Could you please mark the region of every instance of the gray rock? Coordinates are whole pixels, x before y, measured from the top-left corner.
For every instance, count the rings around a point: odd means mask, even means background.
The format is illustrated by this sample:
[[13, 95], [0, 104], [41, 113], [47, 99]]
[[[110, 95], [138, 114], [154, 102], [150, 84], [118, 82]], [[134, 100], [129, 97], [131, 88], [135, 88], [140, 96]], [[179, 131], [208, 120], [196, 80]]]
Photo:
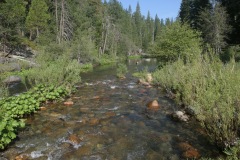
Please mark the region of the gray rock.
[[21, 68], [20, 64], [16, 63], [11, 63], [10, 66], [12, 70], [10, 71], [20, 71], [21, 69]]
[[187, 122], [189, 119], [188, 115], [187, 115], [182, 111], [175, 111], [172, 115], [173, 119], [179, 121]]
[[1, 57], [0, 58], [0, 64], [2, 64], [6, 62], [7, 62], [7, 58]]
[[5, 83], [12, 83], [21, 82], [21, 78], [17, 76], [12, 75], [14, 76], [10, 76], [3, 81]]

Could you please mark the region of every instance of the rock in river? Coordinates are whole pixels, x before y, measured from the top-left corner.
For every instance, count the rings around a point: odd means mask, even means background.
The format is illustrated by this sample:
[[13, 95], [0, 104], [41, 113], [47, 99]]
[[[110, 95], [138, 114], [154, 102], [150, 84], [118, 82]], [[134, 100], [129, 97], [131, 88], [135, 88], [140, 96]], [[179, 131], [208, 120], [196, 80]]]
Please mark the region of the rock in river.
[[79, 137], [78, 139], [78, 136], [74, 134], [73, 134], [69, 136], [69, 141], [73, 143], [74, 144], [79, 144], [81, 141]]
[[147, 109], [153, 110], [157, 110], [161, 107], [160, 106], [157, 100], [154, 100], [150, 102], [147, 104]]
[[200, 154], [197, 149], [196, 149], [192, 146], [186, 142], [180, 142], [178, 146], [180, 150], [184, 151], [183, 152], [182, 156], [187, 159], [196, 159], [200, 158]]
[[188, 114], [187, 116], [183, 111], [175, 111], [172, 115], [172, 117], [174, 120], [181, 121], [185, 122], [189, 120]]
[[69, 106], [70, 106], [74, 104], [73, 101], [66, 101], [65, 103], [64, 101], [64, 105]]
[[95, 118], [92, 118], [92, 120], [91, 118], [89, 122], [91, 126], [93, 126], [99, 124], [99, 119]]

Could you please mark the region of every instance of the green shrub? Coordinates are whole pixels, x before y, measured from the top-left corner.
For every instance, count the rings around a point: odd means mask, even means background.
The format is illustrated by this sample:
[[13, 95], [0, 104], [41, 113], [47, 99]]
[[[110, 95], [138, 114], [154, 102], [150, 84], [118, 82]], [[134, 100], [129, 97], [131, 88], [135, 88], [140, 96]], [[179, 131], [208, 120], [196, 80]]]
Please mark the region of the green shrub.
[[149, 48], [149, 53], [158, 56], [161, 61], [166, 62], [170, 61], [173, 62], [177, 60], [179, 58], [183, 59], [187, 61], [194, 59], [197, 54], [201, 53], [201, 42], [200, 33], [192, 29], [191, 28], [188, 24], [181, 24], [181, 22], [177, 21], [172, 24], [164, 28], [161, 34], [161, 36], [157, 37], [157, 39], [155, 43]]
[[21, 76], [25, 83], [32, 85], [32, 86], [40, 84], [44, 84], [58, 86], [66, 86], [70, 91], [74, 84], [81, 81], [80, 73], [87, 68], [85, 67], [87, 66], [81, 65], [79, 64], [77, 60], [73, 60], [66, 54], [59, 56], [56, 60], [50, 61], [45, 61], [45, 57], [46, 53], [42, 53], [42, 55], [39, 55], [37, 63], [39, 65], [35, 67], [27, 70], [24, 70], [18, 74]]
[[18, 129], [24, 127], [25, 123], [24, 122], [21, 118], [22, 118], [26, 115], [28, 115], [38, 110], [41, 104], [46, 102], [47, 101], [54, 101], [61, 98], [65, 96], [69, 93], [63, 88], [65, 87], [56, 87], [52, 85], [50, 86], [42, 85], [38, 85], [26, 93], [24, 93], [20, 95], [2, 99], [0, 101], [0, 149], [4, 149], [5, 146], [9, 144], [12, 140], [16, 138], [16, 136]]
[[237, 134], [240, 124], [240, 103], [239, 99], [240, 95], [240, 70], [235, 68], [235, 62], [223, 64], [217, 57], [210, 61], [208, 57], [203, 57], [199, 56], [198, 58], [190, 63], [185, 63], [180, 59], [176, 62], [170, 65], [168, 65], [157, 71], [153, 75], [155, 84], [162, 85], [165, 89], [173, 90], [176, 95], [177, 102], [182, 103], [186, 106], [191, 107], [195, 112], [197, 118], [206, 130], [212, 141], [216, 143], [219, 147], [224, 148], [232, 145], [236, 140], [238, 135]]
[[149, 72], [148, 73], [148, 69], [146, 66], [143, 70], [132, 74], [134, 75], [132, 76], [145, 80], [147, 80], [147, 75]]
[[130, 59], [134, 59], [132, 60], [137, 59], [141, 59], [141, 55], [130, 55], [126, 58]]
[[124, 64], [120, 63], [119, 65], [118, 63], [117, 70], [117, 77], [122, 78], [124, 78], [126, 73], [127, 73], [128, 69], [127, 71], [127, 66]]
[[[19, 128], [23, 128], [25, 125], [24, 121], [22, 120], [16, 120], [10, 117], [6, 116], [2, 114], [0, 116], [0, 149], [4, 149], [5, 146], [9, 144], [12, 140], [16, 138], [16, 133]], [[1, 108], [1, 113], [3, 113], [3, 111]]]
[[104, 54], [106, 55], [102, 55], [99, 59], [98, 63], [101, 65], [106, 65], [111, 64], [116, 62], [116, 57], [113, 57], [115, 56]]

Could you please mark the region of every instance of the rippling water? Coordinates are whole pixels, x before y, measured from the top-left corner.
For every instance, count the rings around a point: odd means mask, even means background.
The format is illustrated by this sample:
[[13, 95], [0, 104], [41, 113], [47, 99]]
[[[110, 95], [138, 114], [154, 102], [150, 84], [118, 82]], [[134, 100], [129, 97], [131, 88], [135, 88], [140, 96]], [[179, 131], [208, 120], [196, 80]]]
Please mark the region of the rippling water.
[[[92, 72], [88, 73], [82, 75], [82, 83], [78, 85], [78, 90], [71, 98], [74, 103], [74, 106], [64, 106], [63, 103], [51, 104], [46, 105], [47, 110], [38, 112], [27, 119], [27, 127], [23, 130], [19, 132], [18, 138], [7, 150], [2, 152], [0, 159], [13, 159], [17, 156], [29, 159], [46, 160], [120, 160], [180, 160], [185, 158], [187, 149], [182, 145], [191, 146], [200, 156], [214, 157], [219, 154], [218, 150], [213, 146], [209, 144], [204, 133], [194, 120], [187, 123], [180, 123], [172, 120], [169, 115], [172, 111], [177, 110], [177, 106], [170, 100], [166, 98], [162, 92], [156, 88], [150, 88], [137, 84], [137, 79], [131, 76], [133, 72], [141, 70], [146, 66], [152, 71], [156, 66], [156, 61], [143, 61], [137, 66], [134, 61], [128, 63], [129, 71], [126, 79], [122, 80], [116, 78], [116, 66], [103, 67], [99, 67]], [[161, 107], [159, 111], [151, 112], [146, 112], [146, 104], [155, 99], [159, 101]]]

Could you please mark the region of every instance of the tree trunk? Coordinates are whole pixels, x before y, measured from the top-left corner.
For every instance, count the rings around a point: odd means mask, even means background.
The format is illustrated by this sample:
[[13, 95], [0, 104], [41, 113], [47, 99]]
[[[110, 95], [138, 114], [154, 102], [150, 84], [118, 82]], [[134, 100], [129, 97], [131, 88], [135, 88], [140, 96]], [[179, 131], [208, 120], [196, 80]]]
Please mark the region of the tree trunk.
[[36, 30], [37, 38], [39, 37], [39, 28], [37, 26]]
[[57, 33], [56, 36], [56, 40], [59, 44], [60, 43], [59, 32], [59, 26], [58, 13], [58, 0], [55, 0], [55, 11], [56, 25], [56, 29]]
[[31, 41], [32, 39], [32, 30], [30, 30], [29, 40]]

